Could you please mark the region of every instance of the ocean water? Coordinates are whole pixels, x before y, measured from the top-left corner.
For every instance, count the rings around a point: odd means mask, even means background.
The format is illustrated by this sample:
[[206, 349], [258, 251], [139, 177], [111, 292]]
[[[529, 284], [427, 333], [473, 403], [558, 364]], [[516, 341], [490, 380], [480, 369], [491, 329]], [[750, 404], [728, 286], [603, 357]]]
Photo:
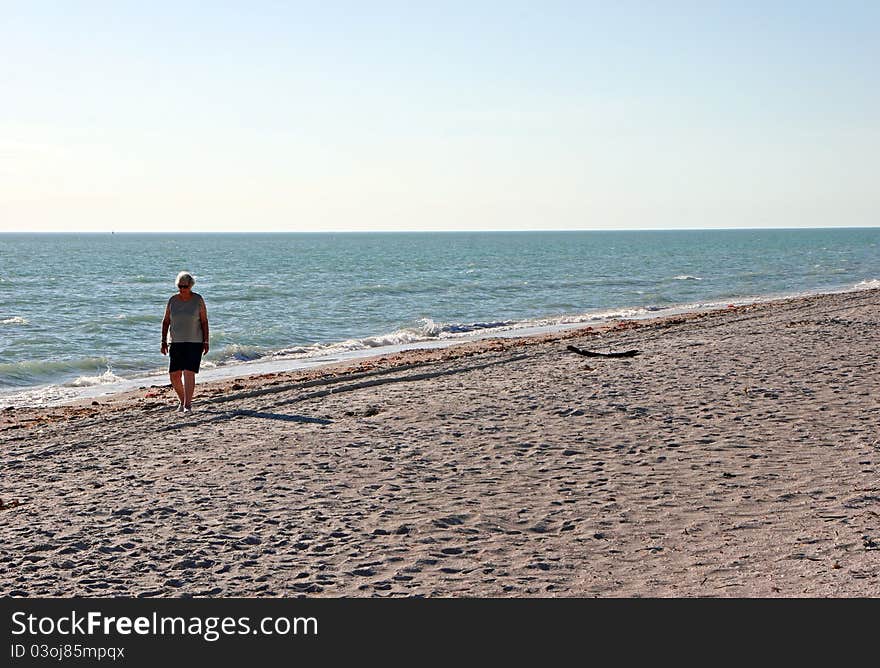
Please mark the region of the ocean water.
[[406, 348], [443, 345], [467, 338], [516, 334], [682, 310], [712, 308], [782, 296], [880, 287], [880, 228], [843, 229], [568, 232], [243, 234], [166, 235], [106, 234], [33, 235], [0, 233], [0, 406], [49, 404], [163, 381], [167, 360], [159, 352], [162, 316], [178, 270], [191, 270], [208, 307], [213, 346], [204, 363], [201, 379], [302, 366]]

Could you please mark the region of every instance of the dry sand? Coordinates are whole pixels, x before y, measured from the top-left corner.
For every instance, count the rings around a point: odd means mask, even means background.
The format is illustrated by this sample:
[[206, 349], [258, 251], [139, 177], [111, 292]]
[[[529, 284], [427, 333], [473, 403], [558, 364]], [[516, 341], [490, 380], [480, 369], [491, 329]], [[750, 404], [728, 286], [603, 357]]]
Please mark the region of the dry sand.
[[[878, 426], [880, 291], [806, 298], [529, 339], [499, 340], [370, 360], [355, 367], [266, 376], [199, 386], [194, 415], [180, 416], [168, 388], [148, 389], [94, 405], [0, 412], [0, 596], [449, 596], [453, 597], [654, 596], [875, 596], [880, 594], [880, 435]], [[640, 350], [633, 359], [585, 358], [566, 350], [568, 344], [595, 351]]]

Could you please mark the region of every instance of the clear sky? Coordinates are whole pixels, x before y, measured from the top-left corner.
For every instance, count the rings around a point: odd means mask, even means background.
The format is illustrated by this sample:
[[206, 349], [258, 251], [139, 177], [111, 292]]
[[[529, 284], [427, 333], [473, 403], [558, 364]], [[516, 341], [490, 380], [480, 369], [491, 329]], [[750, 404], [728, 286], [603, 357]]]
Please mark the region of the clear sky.
[[261, 231], [863, 226], [880, 224], [880, 2], [586, 2], [480, 2], [249, 2], [0, 0], [0, 231]]

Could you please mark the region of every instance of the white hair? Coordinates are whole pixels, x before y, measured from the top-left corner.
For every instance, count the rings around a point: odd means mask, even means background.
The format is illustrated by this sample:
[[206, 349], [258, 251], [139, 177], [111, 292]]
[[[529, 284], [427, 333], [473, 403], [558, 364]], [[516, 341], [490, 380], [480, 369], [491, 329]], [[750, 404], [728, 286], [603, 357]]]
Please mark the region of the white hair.
[[178, 272], [175, 282], [175, 287], [182, 281], [191, 286], [195, 284], [195, 280], [193, 276], [189, 272], [185, 271]]

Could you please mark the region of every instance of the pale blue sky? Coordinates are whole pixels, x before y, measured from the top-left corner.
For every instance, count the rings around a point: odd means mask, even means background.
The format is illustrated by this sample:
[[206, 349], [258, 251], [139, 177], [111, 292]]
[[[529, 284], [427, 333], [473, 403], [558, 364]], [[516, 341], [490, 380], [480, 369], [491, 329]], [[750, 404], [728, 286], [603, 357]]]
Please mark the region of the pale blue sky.
[[313, 3], [279, 2], [0, 2], [0, 231], [282, 231], [432, 229], [570, 229], [878, 225], [880, 156], [880, 2], [437, 2]]

